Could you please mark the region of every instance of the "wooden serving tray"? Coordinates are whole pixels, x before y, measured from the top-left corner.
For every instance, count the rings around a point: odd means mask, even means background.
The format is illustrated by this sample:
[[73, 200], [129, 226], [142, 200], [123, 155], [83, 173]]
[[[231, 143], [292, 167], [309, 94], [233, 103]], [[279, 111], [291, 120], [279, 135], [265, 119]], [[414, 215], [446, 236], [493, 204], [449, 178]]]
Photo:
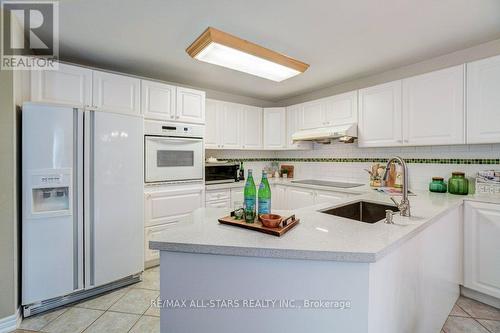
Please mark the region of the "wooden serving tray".
[[301, 219], [296, 219], [294, 215], [288, 217], [283, 220], [280, 227], [276, 228], [271, 228], [263, 226], [261, 222], [256, 217], [254, 223], [248, 223], [241, 219], [237, 220], [232, 216], [228, 216], [218, 219], [219, 223], [224, 224], [231, 225], [239, 227], [257, 231], [268, 234], [280, 237], [291, 229], [299, 223]]

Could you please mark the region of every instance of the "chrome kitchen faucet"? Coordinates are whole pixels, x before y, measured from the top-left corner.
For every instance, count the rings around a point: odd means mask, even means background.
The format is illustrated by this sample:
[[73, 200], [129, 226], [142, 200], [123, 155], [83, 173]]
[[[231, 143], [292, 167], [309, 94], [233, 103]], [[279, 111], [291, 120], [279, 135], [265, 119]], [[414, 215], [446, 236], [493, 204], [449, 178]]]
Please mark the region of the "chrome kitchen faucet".
[[402, 200], [399, 204], [392, 196], [390, 198], [395, 204], [399, 210], [401, 216], [405, 216], [407, 217], [411, 216], [410, 211], [410, 203], [408, 197], [408, 187], [409, 183], [408, 178], [408, 169], [406, 163], [401, 157], [397, 156], [392, 158], [388, 161], [385, 173], [383, 179], [386, 180], [388, 179], [390, 167], [391, 163], [395, 162], [399, 162], [403, 169], [403, 173], [402, 178], [403, 176], [402, 189]]

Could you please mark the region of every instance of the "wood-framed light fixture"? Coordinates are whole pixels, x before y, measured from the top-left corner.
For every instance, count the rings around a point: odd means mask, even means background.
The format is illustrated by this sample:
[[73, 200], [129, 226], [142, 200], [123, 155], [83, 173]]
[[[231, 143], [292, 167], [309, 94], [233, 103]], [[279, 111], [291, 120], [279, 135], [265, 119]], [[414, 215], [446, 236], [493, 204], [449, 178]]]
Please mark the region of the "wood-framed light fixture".
[[261, 46], [216, 29], [209, 27], [185, 50], [191, 57], [198, 60], [225, 67], [279, 82], [302, 73], [308, 69], [309, 65], [305, 63]]

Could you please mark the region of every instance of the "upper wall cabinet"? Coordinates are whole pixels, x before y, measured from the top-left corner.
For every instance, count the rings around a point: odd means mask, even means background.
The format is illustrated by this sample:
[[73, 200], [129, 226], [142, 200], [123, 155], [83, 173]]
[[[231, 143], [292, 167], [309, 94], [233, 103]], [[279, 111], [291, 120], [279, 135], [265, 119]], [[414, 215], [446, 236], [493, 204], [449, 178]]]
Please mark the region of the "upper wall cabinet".
[[346, 124], [353, 123], [357, 122], [358, 108], [358, 103], [357, 99], [358, 91], [353, 91], [333, 96], [326, 99], [326, 104], [325, 119], [326, 125], [341, 125]]
[[207, 99], [206, 104], [205, 148], [210, 149], [262, 149], [262, 108], [227, 102]]
[[287, 147], [286, 140], [286, 109], [282, 107], [278, 107], [276, 108], [264, 108], [264, 147], [267, 149], [283, 149]]
[[185, 122], [198, 123], [205, 123], [205, 92], [197, 90], [181, 87], [177, 87], [177, 92], [176, 97], [177, 101], [176, 116], [176, 120]]
[[145, 118], [159, 120], [174, 120], [175, 116], [176, 102], [175, 104], [176, 92], [176, 87], [174, 86], [158, 82], [141, 80], [141, 90], [142, 112]]
[[391, 82], [359, 90], [359, 104], [358, 143], [360, 147], [372, 147], [395, 146], [402, 144], [402, 129], [401, 84], [400, 80]]
[[442, 70], [432, 72], [403, 80], [402, 100], [403, 118], [403, 143], [407, 145], [436, 145], [465, 144], [464, 111], [464, 64]]
[[301, 122], [301, 129], [305, 129], [336, 125], [340, 125], [350, 123], [355, 123], [357, 120], [357, 91], [354, 91], [303, 103], [303, 118]]
[[304, 127], [303, 126], [304, 113], [303, 104], [299, 104], [297, 105], [293, 105], [286, 108], [286, 144], [288, 149], [312, 149], [312, 143], [308, 142], [298, 142], [294, 143], [292, 140], [292, 135], [297, 131]]
[[473, 62], [467, 64], [467, 143], [496, 143], [500, 142], [500, 56], [489, 58]]
[[93, 71], [93, 106], [98, 110], [120, 113], [131, 115], [140, 115], [140, 89], [141, 83], [139, 79], [121, 75], [98, 71]]
[[241, 127], [240, 131], [242, 135], [242, 141], [241, 139], [243, 149], [259, 149], [263, 147], [263, 137], [262, 133], [263, 119], [263, 113], [262, 108], [253, 106], [243, 105], [242, 108], [242, 118]]
[[92, 103], [92, 70], [86, 68], [59, 63], [59, 70], [44, 70], [31, 72], [31, 101], [64, 104], [80, 107], [90, 107]]
[[223, 102], [219, 104], [220, 110], [220, 120], [219, 124], [220, 126], [218, 130], [221, 134], [221, 148], [228, 149], [242, 149], [241, 121], [242, 123], [242, 105], [231, 103]]
[[216, 149], [221, 148], [220, 138], [221, 130], [219, 123], [218, 101], [206, 99], [206, 115], [205, 134], [204, 138], [205, 144], [205, 149]]

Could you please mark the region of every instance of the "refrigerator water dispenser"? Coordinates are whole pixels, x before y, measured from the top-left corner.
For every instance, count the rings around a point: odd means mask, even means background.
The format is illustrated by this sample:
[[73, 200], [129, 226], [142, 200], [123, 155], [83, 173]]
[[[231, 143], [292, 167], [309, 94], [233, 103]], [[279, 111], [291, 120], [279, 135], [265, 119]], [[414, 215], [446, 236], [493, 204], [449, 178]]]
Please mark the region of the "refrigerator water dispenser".
[[72, 174], [71, 169], [51, 169], [49, 170], [38, 170], [31, 172], [29, 179], [31, 191], [26, 194], [31, 196], [26, 202], [31, 203], [27, 208], [27, 212], [32, 218], [71, 215], [72, 213]]
[[41, 188], [33, 188], [32, 191], [33, 198], [32, 213], [36, 214], [42, 212], [69, 210], [69, 186], [62, 186], [64, 187]]

